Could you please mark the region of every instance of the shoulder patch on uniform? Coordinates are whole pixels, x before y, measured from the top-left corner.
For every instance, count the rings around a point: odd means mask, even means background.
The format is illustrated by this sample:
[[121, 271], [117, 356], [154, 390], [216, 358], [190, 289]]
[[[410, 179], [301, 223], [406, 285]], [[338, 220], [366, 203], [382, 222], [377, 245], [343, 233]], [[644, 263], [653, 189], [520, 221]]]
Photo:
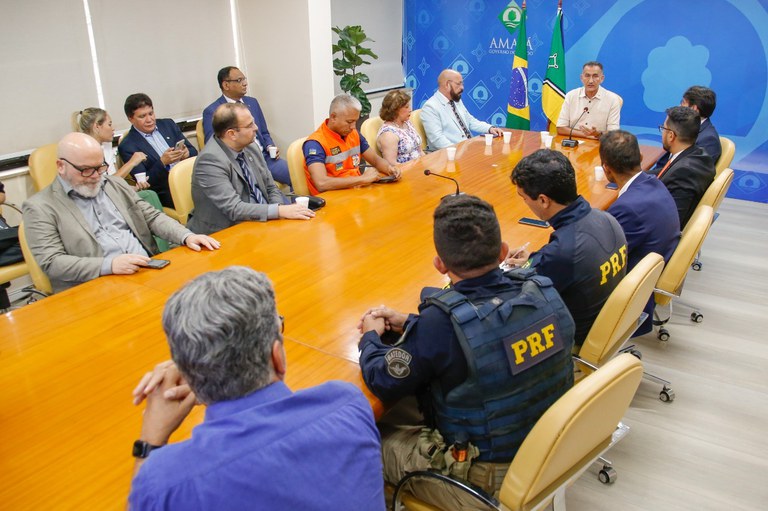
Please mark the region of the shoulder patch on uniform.
[[340, 147], [338, 146], [331, 148], [330, 152], [331, 152], [332, 155], [336, 155], [340, 153], [341, 153]]
[[314, 155], [318, 154], [317, 150], [314, 148], [310, 148], [308, 151], [308, 155]]
[[385, 359], [387, 363], [387, 372], [394, 378], [403, 379], [410, 375], [410, 367], [409, 365], [412, 359], [412, 355], [400, 348], [394, 348], [389, 350], [385, 356]]

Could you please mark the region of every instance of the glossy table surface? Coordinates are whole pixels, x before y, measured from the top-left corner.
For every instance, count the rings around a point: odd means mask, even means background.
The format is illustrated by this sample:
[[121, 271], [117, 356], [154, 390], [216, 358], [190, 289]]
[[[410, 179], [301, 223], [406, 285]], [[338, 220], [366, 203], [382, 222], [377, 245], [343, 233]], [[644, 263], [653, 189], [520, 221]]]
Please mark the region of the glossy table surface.
[[[479, 137], [459, 144], [455, 162], [449, 162], [443, 150], [402, 166], [403, 178], [399, 182], [324, 193], [327, 204], [312, 221], [245, 222], [214, 235], [223, 243], [220, 251], [196, 253], [182, 247], [162, 254], [172, 264], [163, 270], [144, 270], [133, 276], [105, 276], [0, 317], [0, 464], [3, 484], [0, 488], [0, 509], [122, 509], [129, 489], [132, 463], [130, 448], [140, 429], [141, 409], [131, 405], [131, 391], [143, 373], [170, 356], [160, 323], [163, 305], [171, 293], [200, 273], [243, 264], [266, 273], [275, 285], [280, 313], [286, 318], [285, 343], [288, 360], [287, 385], [296, 390], [334, 379], [350, 381], [364, 391], [378, 417], [384, 409], [365, 387], [357, 364], [357, 321], [367, 307], [384, 304], [403, 311], [415, 311], [421, 287], [443, 285], [446, 279], [433, 268], [432, 213], [442, 197], [455, 191], [454, 183], [422, 173], [426, 169], [459, 180], [462, 192], [477, 195], [493, 204], [502, 226], [503, 238], [514, 248], [528, 241], [532, 250], [546, 243], [551, 230], [519, 225], [518, 218], [532, 215], [517, 194], [508, 176], [521, 157], [541, 147], [538, 132], [515, 132], [508, 146], [498, 137], [490, 147]], [[594, 168], [599, 162], [597, 141], [584, 141], [575, 149], [561, 149], [558, 136], [554, 146], [566, 154], [576, 169], [579, 192], [595, 207], [606, 208], [615, 198], [616, 192], [605, 188], [607, 181], [595, 181]], [[203, 419], [204, 410], [199, 406], [172, 437], [172, 442], [188, 437], [193, 426]], [[662, 154], [661, 148], [642, 147], [645, 168]]]

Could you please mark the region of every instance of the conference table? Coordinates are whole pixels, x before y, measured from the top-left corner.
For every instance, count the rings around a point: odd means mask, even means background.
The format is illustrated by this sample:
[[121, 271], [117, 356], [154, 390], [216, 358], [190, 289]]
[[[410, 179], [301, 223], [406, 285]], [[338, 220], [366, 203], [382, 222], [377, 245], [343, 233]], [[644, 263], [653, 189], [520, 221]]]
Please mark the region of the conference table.
[[[285, 317], [284, 339], [288, 363], [286, 382], [294, 391], [334, 379], [353, 383], [365, 393], [377, 418], [384, 412], [383, 404], [365, 388], [358, 366], [358, 319], [368, 307], [384, 304], [400, 311], [415, 311], [422, 286], [443, 286], [447, 279], [433, 268], [432, 214], [442, 197], [456, 192], [453, 182], [424, 174], [425, 169], [458, 180], [462, 192], [479, 196], [493, 204], [501, 225], [503, 238], [513, 248], [530, 241], [530, 250], [545, 245], [552, 230], [518, 224], [520, 217], [533, 216], [518, 196], [508, 177], [519, 159], [542, 147], [539, 132], [514, 131], [510, 145], [497, 138], [488, 147], [480, 136], [458, 144], [455, 162], [448, 161], [445, 149], [401, 166], [403, 174], [401, 181], [323, 193], [327, 205], [310, 221], [244, 222], [213, 235], [222, 243], [221, 250], [197, 253], [180, 246], [161, 255], [172, 263], [162, 270], [144, 269], [132, 276], [104, 276], [1, 316], [0, 321], [0, 473], [4, 484], [0, 488], [0, 509], [117, 509], [125, 507], [133, 463], [129, 450], [140, 431], [142, 406], [132, 406], [131, 392], [142, 375], [170, 356], [161, 325], [162, 308], [169, 296], [196, 275], [234, 265], [245, 265], [267, 274], [275, 285], [279, 313]], [[566, 154], [576, 170], [578, 190], [594, 207], [607, 208], [618, 192], [606, 188], [607, 181], [595, 179], [594, 167], [600, 164], [597, 141], [584, 141], [576, 148], [561, 148], [558, 136], [552, 146]], [[204, 407], [196, 407], [170, 441], [186, 439], [204, 416]], [[663, 153], [660, 148], [642, 146], [643, 168], [647, 168]]]

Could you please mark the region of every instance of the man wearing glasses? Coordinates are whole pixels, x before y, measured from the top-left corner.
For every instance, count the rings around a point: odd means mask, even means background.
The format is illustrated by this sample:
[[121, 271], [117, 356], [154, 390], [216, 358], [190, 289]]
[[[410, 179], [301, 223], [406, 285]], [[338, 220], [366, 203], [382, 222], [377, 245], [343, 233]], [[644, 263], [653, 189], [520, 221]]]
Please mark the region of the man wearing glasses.
[[661, 168], [657, 168], [650, 171], [666, 186], [673, 198], [677, 207], [681, 229], [685, 227], [700, 200], [715, 177], [714, 161], [702, 147], [695, 145], [699, 133], [700, 123], [700, 115], [696, 110], [682, 105], [666, 109], [667, 117], [663, 125], [658, 127], [661, 133], [663, 147], [670, 155], [668, 162]]
[[193, 233], [138, 197], [125, 181], [104, 175], [107, 167], [100, 144], [90, 136], [82, 133], [69, 133], [59, 143], [57, 153], [57, 178], [47, 187], [23, 203], [24, 227], [30, 249], [36, 260], [51, 281], [53, 289], [57, 292], [103, 275], [114, 274], [132, 274], [147, 266], [151, 256], [159, 253], [153, 235], [198, 251], [203, 247], [212, 250], [219, 247], [219, 243], [210, 237]]
[[275, 181], [290, 186], [291, 182], [287, 162], [279, 158], [280, 152], [273, 140], [267, 127], [267, 123], [258, 101], [254, 97], [246, 96], [248, 88], [248, 81], [246, 77], [237, 67], [229, 66], [220, 69], [217, 78], [219, 86], [223, 95], [204, 109], [202, 118], [206, 144], [214, 134], [213, 121], [213, 114], [219, 106], [226, 103], [242, 103], [247, 106], [253, 117], [257, 128], [256, 141], [272, 176]]
[[188, 224], [189, 228], [197, 232], [209, 234], [244, 221], [263, 221], [281, 218], [307, 220], [315, 216], [313, 211], [299, 204], [285, 204], [283, 196], [273, 181], [261, 152], [254, 142], [256, 127], [253, 116], [245, 105], [238, 103], [225, 103], [216, 109], [212, 122], [216, 134], [204, 147], [195, 163], [192, 178], [192, 196], [195, 207]]
[[459, 72], [449, 69], [444, 69], [438, 77], [438, 89], [432, 97], [425, 102], [422, 108], [421, 118], [427, 138], [429, 151], [433, 151], [453, 145], [466, 139], [472, 138], [473, 133], [489, 133], [499, 136], [503, 133], [499, 128], [477, 119], [470, 114], [461, 100], [464, 84], [462, 76]]

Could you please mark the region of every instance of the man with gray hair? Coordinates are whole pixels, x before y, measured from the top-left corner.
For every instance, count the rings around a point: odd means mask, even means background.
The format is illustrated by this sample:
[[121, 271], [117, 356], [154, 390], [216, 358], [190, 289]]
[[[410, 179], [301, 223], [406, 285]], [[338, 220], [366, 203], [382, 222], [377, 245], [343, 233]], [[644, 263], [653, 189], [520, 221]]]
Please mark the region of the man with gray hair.
[[[176, 292], [166, 304], [162, 319], [173, 361], [161, 364], [143, 378], [134, 392], [135, 404], [147, 397], [140, 438], [134, 445], [137, 468], [128, 502], [133, 509], [267, 509], [338, 510], [384, 509], [383, 480], [379, 436], [369, 404], [360, 390], [349, 383], [331, 382], [293, 393], [283, 382], [286, 372], [286, 355], [282, 337], [283, 319], [276, 312], [274, 289], [266, 276], [246, 267], [234, 267], [201, 275]], [[208, 406], [204, 422], [195, 428], [189, 440], [166, 446], [169, 438], [198, 401]]]
[[[400, 177], [400, 169], [391, 165], [374, 150], [356, 128], [362, 106], [357, 99], [347, 94], [340, 94], [333, 99], [330, 106], [329, 116], [314, 133], [309, 136], [303, 146], [305, 175], [310, 193], [314, 195], [328, 190], [349, 188], [360, 185], [366, 185], [381, 179], [381, 174], [391, 176], [396, 179]], [[361, 156], [375, 169], [361, 172]]]

